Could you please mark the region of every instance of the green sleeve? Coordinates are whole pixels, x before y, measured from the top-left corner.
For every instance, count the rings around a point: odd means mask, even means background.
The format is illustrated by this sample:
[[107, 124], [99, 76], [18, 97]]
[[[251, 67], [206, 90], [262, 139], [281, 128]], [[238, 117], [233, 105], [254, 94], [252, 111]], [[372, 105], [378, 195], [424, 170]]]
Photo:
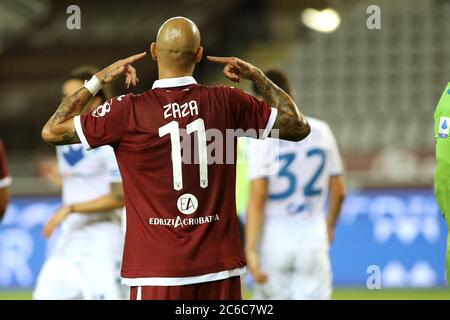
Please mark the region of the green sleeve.
[[434, 130], [436, 142], [436, 158], [438, 162], [442, 161], [450, 163], [450, 137], [449, 133], [450, 129], [450, 82], [441, 97], [435, 111], [434, 116]]

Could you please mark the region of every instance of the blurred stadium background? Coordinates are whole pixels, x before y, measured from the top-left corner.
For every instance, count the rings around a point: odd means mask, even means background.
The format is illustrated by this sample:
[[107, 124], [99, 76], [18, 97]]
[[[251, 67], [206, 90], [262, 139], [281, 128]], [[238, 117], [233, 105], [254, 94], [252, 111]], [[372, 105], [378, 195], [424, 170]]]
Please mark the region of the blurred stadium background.
[[[28, 299], [41, 266], [55, 239], [45, 242], [41, 235], [42, 224], [59, 204], [58, 191], [40, 175], [40, 165], [55, 152], [40, 139], [40, 129], [59, 103], [61, 82], [68, 71], [81, 64], [105, 65], [131, 53], [147, 50], [161, 22], [174, 15], [188, 16], [199, 25], [206, 54], [240, 56], [264, 68], [279, 67], [289, 74], [297, 100], [307, 114], [327, 121], [335, 133], [344, 159], [349, 192], [331, 251], [336, 299], [450, 299], [445, 284], [445, 249], [447, 230], [432, 193], [432, 176], [434, 168], [433, 112], [438, 99], [450, 76], [450, 46], [448, 31], [450, 27], [450, 1], [444, 0], [328, 0], [250, 0], [110, 1], [0, 0], [0, 135], [6, 144], [13, 180], [13, 199], [0, 228], [0, 299]], [[218, 67], [202, 62], [194, 75], [201, 83], [226, 83]], [[148, 90], [157, 75], [156, 66], [149, 59], [139, 64], [140, 86], [134, 92]], [[372, 3], [381, 7], [381, 30], [369, 30], [366, 25], [367, 9]], [[81, 30], [66, 29], [67, 6], [75, 4], [81, 8]], [[381, 290], [369, 290], [366, 285], [371, 265], [380, 270]], [[305, 23], [306, 8], [321, 10], [331, 8], [337, 12], [324, 23], [318, 13], [309, 11], [309, 28]], [[317, 31], [328, 26], [330, 33]]]

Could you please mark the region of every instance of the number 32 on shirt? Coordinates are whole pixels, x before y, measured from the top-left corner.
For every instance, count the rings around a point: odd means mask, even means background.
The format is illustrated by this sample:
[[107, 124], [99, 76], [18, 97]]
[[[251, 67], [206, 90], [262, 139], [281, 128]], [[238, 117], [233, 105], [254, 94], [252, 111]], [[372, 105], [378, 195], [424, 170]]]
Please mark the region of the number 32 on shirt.
[[[284, 162], [280, 169], [278, 173], [278, 177], [287, 179], [288, 183], [288, 187], [285, 191], [277, 193], [272, 193], [269, 195], [270, 199], [275, 200], [281, 200], [285, 199], [289, 197], [296, 191], [297, 187], [297, 178], [295, 174], [291, 171], [290, 167], [296, 158], [296, 153], [287, 153], [279, 155], [279, 160]], [[321, 194], [323, 190], [316, 186], [317, 182], [325, 168], [326, 156], [326, 151], [320, 148], [313, 148], [308, 150], [306, 154], [307, 158], [319, 158], [319, 164], [309, 181], [305, 185], [303, 191], [304, 196], [307, 197], [316, 196]]]

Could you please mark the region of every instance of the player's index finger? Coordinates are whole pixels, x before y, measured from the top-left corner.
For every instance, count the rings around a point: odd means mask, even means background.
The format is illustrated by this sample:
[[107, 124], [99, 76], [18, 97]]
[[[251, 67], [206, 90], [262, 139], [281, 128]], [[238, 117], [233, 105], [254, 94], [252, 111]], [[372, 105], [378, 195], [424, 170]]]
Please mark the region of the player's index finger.
[[229, 62], [231, 58], [229, 57], [223, 57], [211, 56], [207, 56], [207, 59], [212, 62], [216, 62], [225, 64], [229, 63]]
[[136, 61], [141, 59], [146, 56], [147, 53], [145, 52], [141, 52], [143, 53], [136, 54], [129, 57], [123, 60], [125, 64], [130, 64]]

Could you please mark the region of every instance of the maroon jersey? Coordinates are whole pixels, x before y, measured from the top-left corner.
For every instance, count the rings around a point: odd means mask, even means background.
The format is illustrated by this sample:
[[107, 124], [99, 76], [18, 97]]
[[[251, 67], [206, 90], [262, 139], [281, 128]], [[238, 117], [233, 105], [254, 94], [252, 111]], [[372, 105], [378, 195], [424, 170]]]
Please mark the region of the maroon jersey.
[[261, 102], [241, 90], [222, 86], [212, 87], [198, 85], [192, 77], [157, 80], [151, 90], [139, 95], [128, 94], [108, 101], [91, 113], [75, 118], [75, 126], [80, 139], [87, 148], [95, 148], [102, 145], [110, 145], [114, 148], [124, 185], [127, 219], [122, 275], [127, 285], [179, 285], [223, 279], [245, 273], [245, 260], [241, 251], [235, 203], [236, 147], [236, 137], [230, 135], [235, 129], [255, 130], [258, 137], [265, 138], [272, 127], [276, 116], [276, 110]]
[[0, 141], [0, 188], [2, 188], [6, 187], [10, 185], [12, 181], [10, 176], [9, 173], [8, 167], [6, 154], [4, 146], [1, 140]]

